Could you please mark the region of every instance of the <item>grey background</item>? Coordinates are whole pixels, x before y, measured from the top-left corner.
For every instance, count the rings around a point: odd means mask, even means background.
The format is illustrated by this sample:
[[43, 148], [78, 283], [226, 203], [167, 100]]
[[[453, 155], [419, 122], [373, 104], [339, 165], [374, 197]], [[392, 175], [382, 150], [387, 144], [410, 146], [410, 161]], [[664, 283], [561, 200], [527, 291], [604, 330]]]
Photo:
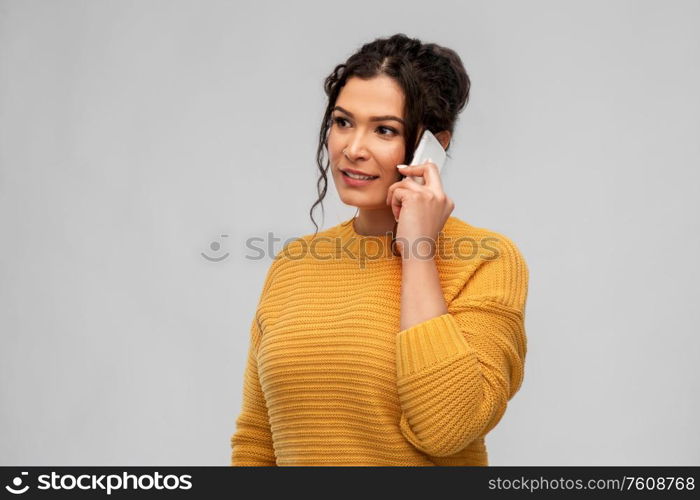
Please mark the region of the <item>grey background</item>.
[[[487, 439], [491, 465], [700, 465], [698, 358], [700, 353], [698, 168], [700, 157], [700, 3], [691, 1], [510, 1], [353, 2], [113, 1], [0, 1], [0, 465], [228, 465], [229, 442], [240, 407], [244, 364], [250, 324], [271, 256], [252, 261], [245, 240], [273, 233], [281, 241], [314, 231], [307, 212], [316, 197], [314, 156], [324, 101], [322, 78], [366, 41], [400, 32], [451, 47], [460, 54], [473, 82], [471, 101], [458, 123], [444, 177], [445, 190], [457, 205], [452, 215], [510, 236], [525, 255], [531, 274], [527, 311], [528, 353], [524, 385]], [[331, 182], [323, 229], [351, 217], [355, 210], [340, 203]], [[217, 264], [200, 253], [229, 256]]]

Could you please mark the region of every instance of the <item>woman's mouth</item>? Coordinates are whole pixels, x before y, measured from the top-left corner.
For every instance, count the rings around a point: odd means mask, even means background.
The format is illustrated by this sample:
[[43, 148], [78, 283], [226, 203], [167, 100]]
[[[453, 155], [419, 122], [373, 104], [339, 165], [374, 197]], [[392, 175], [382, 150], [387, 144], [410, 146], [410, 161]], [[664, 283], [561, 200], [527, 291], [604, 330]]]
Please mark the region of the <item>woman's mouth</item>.
[[343, 178], [347, 185], [351, 186], [358, 187], [364, 186], [370, 184], [374, 180], [378, 178], [378, 176], [365, 176], [344, 171], [341, 171]]

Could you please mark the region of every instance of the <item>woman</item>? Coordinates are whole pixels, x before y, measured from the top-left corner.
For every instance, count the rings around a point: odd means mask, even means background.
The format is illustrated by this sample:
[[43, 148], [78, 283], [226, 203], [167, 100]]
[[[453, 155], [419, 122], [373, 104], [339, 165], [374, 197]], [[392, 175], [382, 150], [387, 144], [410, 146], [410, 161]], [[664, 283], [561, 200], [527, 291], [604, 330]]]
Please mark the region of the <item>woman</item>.
[[[529, 273], [521, 253], [509, 238], [450, 216], [455, 203], [445, 195], [436, 166], [430, 162], [406, 168], [424, 128], [432, 131], [447, 150], [457, 117], [468, 101], [470, 81], [458, 55], [452, 50], [398, 34], [366, 44], [344, 64], [339, 64], [325, 82], [328, 103], [321, 130], [317, 159], [321, 176], [318, 183], [319, 198], [310, 211], [325, 197], [329, 169], [342, 202], [358, 208], [358, 216], [327, 230], [297, 239], [278, 253], [270, 266], [251, 327], [241, 409], [232, 438], [231, 465], [383, 465], [390, 466], [489, 465], [484, 437], [502, 418], [508, 402], [522, 385], [526, 347], [524, 316]], [[323, 164], [323, 153], [327, 148], [330, 162]], [[406, 176], [423, 177], [423, 185]]]

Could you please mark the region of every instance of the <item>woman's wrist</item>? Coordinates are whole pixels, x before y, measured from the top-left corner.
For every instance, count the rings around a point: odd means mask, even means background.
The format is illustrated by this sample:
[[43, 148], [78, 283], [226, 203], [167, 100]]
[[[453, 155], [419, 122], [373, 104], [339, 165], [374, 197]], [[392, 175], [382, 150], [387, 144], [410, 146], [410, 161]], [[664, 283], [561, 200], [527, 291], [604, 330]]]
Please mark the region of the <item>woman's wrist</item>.
[[401, 331], [422, 322], [441, 315], [447, 313], [447, 309], [436, 263], [433, 258], [409, 258], [403, 261], [402, 270], [401, 313]]
[[400, 239], [401, 244], [400, 249], [403, 265], [419, 262], [434, 262], [434, 258], [436, 253], [436, 244], [434, 240], [426, 237], [423, 237], [413, 241], [404, 241]]

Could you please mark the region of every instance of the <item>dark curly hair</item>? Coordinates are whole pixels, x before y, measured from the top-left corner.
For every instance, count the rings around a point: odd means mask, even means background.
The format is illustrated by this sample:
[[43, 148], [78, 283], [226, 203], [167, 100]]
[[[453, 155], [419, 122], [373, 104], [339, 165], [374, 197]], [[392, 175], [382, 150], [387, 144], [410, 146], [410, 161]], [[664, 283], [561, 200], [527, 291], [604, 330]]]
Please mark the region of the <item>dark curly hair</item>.
[[453, 50], [431, 43], [424, 43], [401, 32], [387, 38], [378, 38], [364, 45], [344, 63], [337, 65], [331, 74], [325, 78], [324, 88], [328, 101], [320, 131], [317, 153], [317, 164], [320, 174], [317, 184], [318, 198], [309, 211], [310, 217], [316, 229], [314, 236], [318, 233], [318, 226], [313, 216], [314, 208], [320, 204], [324, 215], [322, 202], [327, 192], [327, 174], [330, 164], [327, 156], [324, 163], [332, 112], [341, 90], [349, 78], [354, 76], [364, 79], [385, 75], [394, 79], [403, 90], [405, 98], [405, 158], [411, 158], [417, 145], [418, 135], [421, 125], [434, 133], [446, 130], [452, 135], [458, 114], [463, 110], [468, 101], [471, 82], [460, 58]]

